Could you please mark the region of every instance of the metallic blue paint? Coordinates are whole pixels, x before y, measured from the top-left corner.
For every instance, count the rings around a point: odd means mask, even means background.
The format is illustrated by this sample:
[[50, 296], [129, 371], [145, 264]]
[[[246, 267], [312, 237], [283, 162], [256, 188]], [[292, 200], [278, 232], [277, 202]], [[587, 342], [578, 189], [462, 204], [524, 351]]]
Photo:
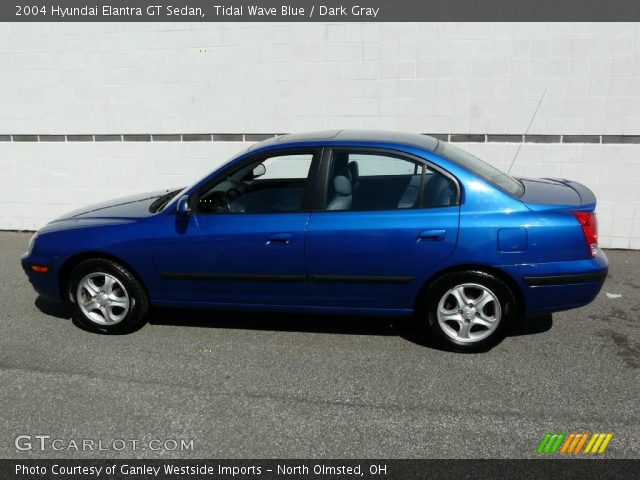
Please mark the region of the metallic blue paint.
[[[423, 287], [442, 272], [454, 269], [483, 268], [502, 276], [518, 293], [525, 314], [539, 314], [582, 306], [594, 300], [605, 280], [529, 287], [523, 277], [605, 273], [609, 265], [602, 250], [592, 259], [580, 226], [571, 211], [595, 209], [595, 197], [585, 186], [564, 180], [523, 180], [526, 189], [522, 198], [513, 197], [436, 152], [437, 140], [417, 135], [331, 132], [323, 135], [285, 136], [255, 145], [172, 199], [162, 211], [149, 213], [149, 205], [164, 192], [129, 197], [78, 210], [48, 224], [40, 230], [32, 250], [22, 257], [23, 266], [37, 293], [58, 300], [67, 297], [62, 283], [76, 261], [94, 256], [113, 258], [129, 267], [145, 286], [151, 302], [157, 305], [268, 309], [314, 312], [410, 314]], [[192, 194], [223, 170], [256, 155], [287, 147], [330, 147], [383, 148], [416, 156], [452, 174], [460, 185], [460, 205], [442, 208], [363, 212], [349, 211], [312, 211], [276, 214], [176, 214], [175, 205], [181, 194]], [[30, 268], [32, 264], [49, 266], [49, 273], [34, 273]]]
[[517, 253], [526, 251], [528, 247], [528, 240], [527, 229], [520, 227], [515, 228], [503, 228], [498, 230], [498, 249], [502, 252], [510, 252]]

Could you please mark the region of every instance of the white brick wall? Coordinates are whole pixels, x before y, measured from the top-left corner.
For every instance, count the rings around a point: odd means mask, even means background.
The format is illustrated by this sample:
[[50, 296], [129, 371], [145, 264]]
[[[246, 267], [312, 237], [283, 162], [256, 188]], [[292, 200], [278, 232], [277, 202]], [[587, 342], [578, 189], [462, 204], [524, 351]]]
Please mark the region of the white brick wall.
[[3, 173], [0, 177], [0, 227], [6, 229], [36, 229], [55, 217], [80, 206], [134, 193], [167, 188], [187, 186], [202, 177], [225, 160], [247, 146], [242, 143], [211, 142], [97, 143], [23, 143], [15, 142], [1, 144], [0, 169]]
[[[597, 24], [568, 23], [312, 24], [92, 24], [35, 23], [29, 24], [0, 24], [0, 134], [254, 133], [346, 128], [374, 128], [436, 133], [522, 134], [545, 88], [548, 93], [530, 129], [531, 134], [640, 135], [640, 25], [635, 23]], [[242, 147], [242, 143], [0, 143], [0, 228], [35, 229], [54, 216], [84, 203], [144, 189], [188, 183]], [[602, 245], [640, 249], [640, 145], [559, 145], [525, 144], [513, 172], [536, 176], [564, 176], [584, 181], [598, 193]], [[508, 163], [516, 144], [470, 144], [468, 148], [500, 166]]]
[[523, 133], [545, 87], [548, 96], [532, 126], [531, 133], [566, 134], [640, 134], [640, 30], [637, 23], [557, 24], [472, 23], [410, 24], [87, 24], [37, 23], [0, 25], [0, 132], [17, 133], [261, 132], [284, 132], [307, 129], [375, 127], [427, 132], [482, 133]]

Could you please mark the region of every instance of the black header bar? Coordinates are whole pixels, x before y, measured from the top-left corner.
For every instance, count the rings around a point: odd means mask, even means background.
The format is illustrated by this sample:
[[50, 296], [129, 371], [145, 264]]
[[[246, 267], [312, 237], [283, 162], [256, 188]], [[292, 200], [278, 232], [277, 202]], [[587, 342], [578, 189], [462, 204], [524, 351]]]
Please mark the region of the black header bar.
[[328, 22], [489, 21], [612, 21], [627, 22], [640, 20], [640, 3], [636, 0], [364, 0], [339, 1], [307, 0], [178, 0], [174, 1], [142, 0], [16, 0], [12, 2], [4, 1], [0, 3], [0, 21], [37, 22], [125, 22], [129, 21], [144, 22]]

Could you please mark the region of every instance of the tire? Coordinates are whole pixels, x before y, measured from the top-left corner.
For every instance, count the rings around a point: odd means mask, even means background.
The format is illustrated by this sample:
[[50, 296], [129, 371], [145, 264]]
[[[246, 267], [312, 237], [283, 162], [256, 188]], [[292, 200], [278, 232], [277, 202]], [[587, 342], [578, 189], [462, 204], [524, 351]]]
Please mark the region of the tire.
[[418, 310], [418, 323], [426, 327], [429, 337], [444, 349], [462, 352], [481, 352], [489, 350], [503, 339], [513, 321], [517, 311], [516, 299], [508, 285], [493, 275], [480, 271], [459, 271], [445, 274], [433, 282], [428, 289]]
[[116, 334], [129, 333], [138, 329], [145, 323], [149, 305], [148, 297], [143, 286], [130, 271], [121, 265], [113, 261], [105, 259], [89, 259], [78, 264], [71, 273], [67, 288], [73, 303], [74, 321], [81, 327], [90, 331], [108, 334]]

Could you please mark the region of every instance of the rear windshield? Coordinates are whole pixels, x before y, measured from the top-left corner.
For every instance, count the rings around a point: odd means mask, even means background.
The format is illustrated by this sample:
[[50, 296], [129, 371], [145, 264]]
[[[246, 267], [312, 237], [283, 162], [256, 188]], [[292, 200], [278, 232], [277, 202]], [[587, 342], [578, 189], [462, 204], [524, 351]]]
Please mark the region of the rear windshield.
[[516, 197], [521, 197], [524, 193], [524, 187], [518, 180], [503, 172], [463, 150], [448, 143], [441, 141], [438, 145], [436, 152], [487, 181], [497, 187]]

